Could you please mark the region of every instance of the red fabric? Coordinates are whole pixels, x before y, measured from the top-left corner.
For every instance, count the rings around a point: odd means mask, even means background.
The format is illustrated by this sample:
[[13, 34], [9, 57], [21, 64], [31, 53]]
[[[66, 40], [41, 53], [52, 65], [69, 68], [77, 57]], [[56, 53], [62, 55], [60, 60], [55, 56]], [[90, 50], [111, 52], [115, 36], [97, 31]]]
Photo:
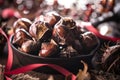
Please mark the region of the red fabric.
[[1, 14], [3, 18], [11, 18], [12, 17], [21, 18], [21, 16], [19, 12], [14, 10], [15, 9], [9, 8], [7, 8], [3, 10]]
[[76, 76], [70, 72], [63, 68], [57, 65], [51, 64], [30, 64], [32, 65], [23, 66], [23, 67], [10, 71], [4, 73], [7, 75], [9, 75], [22, 73], [35, 69], [39, 67], [47, 66], [52, 68], [59, 72], [65, 76], [67, 76], [71, 74], [72, 74], [72, 80], [75, 80], [76, 78]]
[[10, 44], [10, 42], [7, 36], [1, 28], [0, 29], [0, 33], [4, 35], [7, 40], [8, 46], [8, 58], [7, 63], [5, 69], [5, 71], [10, 71], [10, 70], [12, 66], [13, 60], [13, 56], [12, 52], [13, 54]]
[[7, 36], [1, 28], [0, 29], [0, 33], [4, 35], [7, 40], [8, 46], [8, 58], [5, 70], [4, 75], [5, 73], [6, 80], [13, 80], [8, 77], [9, 76], [13, 74], [17, 74], [22, 73], [35, 69], [39, 67], [47, 66], [52, 68], [59, 72], [65, 76], [67, 76], [71, 74], [72, 74], [72, 79], [70, 80], [76, 80], [76, 76], [67, 70], [57, 65], [51, 64], [32, 64], [25, 66], [23, 66], [23, 67], [12, 70], [11, 69], [13, 61], [13, 54], [12, 49], [10, 45], [10, 41]]
[[84, 27], [89, 31], [93, 32], [94, 34], [100, 38], [105, 40], [109, 40], [114, 42], [118, 42], [116, 41], [120, 40], [120, 38], [112, 37], [104, 36], [99, 33], [96, 28], [95, 29], [92, 25], [88, 26], [88, 25]]
[[10, 8], [7, 8], [3, 10], [2, 13], [2, 17], [5, 18], [9, 18], [14, 16], [14, 12], [16, 12], [14, 10]]

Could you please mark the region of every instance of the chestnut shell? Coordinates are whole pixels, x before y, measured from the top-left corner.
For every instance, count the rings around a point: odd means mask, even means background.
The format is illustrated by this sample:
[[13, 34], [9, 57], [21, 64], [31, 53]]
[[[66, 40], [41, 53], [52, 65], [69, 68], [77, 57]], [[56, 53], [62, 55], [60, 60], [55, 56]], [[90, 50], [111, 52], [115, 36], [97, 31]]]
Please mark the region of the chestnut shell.
[[38, 53], [40, 49], [41, 44], [38, 42], [32, 40], [28, 40], [24, 42], [23, 42], [20, 49], [22, 52], [34, 55], [38, 55]]
[[24, 29], [18, 29], [20, 30], [16, 32], [13, 39], [12, 43], [17, 46], [21, 46], [23, 42], [29, 39], [33, 40], [31, 39], [33, 38], [29, 35], [28, 31], [27, 33]]
[[18, 20], [14, 22], [13, 26], [14, 30], [14, 33], [17, 32], [17, 29], [22, 28], [26, 30], [27, 31], [29, 31], [29, 28], [32, 23], [29, 19], [25, 18], [19, 18]]
[[53, 11], [51, 12], [46, 13], [45, 17], [45, 21], [49, 23], [49, 25], [53, 28], [56, 23], [61, 19], [61, 17], [57, 12]]
[[48, 40], [50, 38], [52, 34], [52, 31], [53, 30], [49, 29], [49, 24], [45, 22], [39, 21], [34, 22], [30, 27], [29, 30], [30, 35], [36, 39], [38, 41]]
[[56, 53], [57, 55], [59, 50], [57, 49], [59, 49], [57, 44], [55, 42], [54, 44], [52, 40], [51, 42], [43, 42], [41, 46], [41, 49], [39, 53], [39, 56], [44, 57], [48, 57], [52, 56], [52, 57], [56, 55]]

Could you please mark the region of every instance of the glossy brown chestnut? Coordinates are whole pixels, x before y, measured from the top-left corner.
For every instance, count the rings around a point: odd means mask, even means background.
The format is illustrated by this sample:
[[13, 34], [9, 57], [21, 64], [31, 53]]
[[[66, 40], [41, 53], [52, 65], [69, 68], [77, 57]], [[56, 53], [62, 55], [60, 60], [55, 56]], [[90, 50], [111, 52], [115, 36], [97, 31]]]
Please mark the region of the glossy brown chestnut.
[[67, 29], [73, 36], [74, 34], [74, 37], [78, 38], [80, 34], [84, 32], [81, 28], [76, 25], [76, 23], [72, 18], [68, 17], [64, 17], [55, 25], [59, 24], [64, 25], [65, 31]]
[[76, 27], [76, 23], [72, 18], [68, 17], [63, 17], [62, 20], [62, 24], [64, 25], [69, 29], [74, 29]]
[[97, 39], [96, 35], [91, 32], [86, 32], [82, 34], [81, 33], [82, 39], [82, 43], [84, 47], [88, 50], [89, 50], [96, 46], [96, 44], [97, 46], [99, 42], [98, 41], [98, 37]]
[[29, 34], [28, 32], [27, 32], [23, 29], [19, 29], [19, 31], [17, 31], [14, 35], [13, 42], [12, 42], [14, 45], [21, 46], [23, 42], [29, 39], [33, 39], [32, 38]]
[[39, 51], [39, 56], [44, 57], [46, 57], [55, 56], [53, 55], [57, 54], [58, 50], [58, 48], [57, 44], [56, 44], [52, 42], [43, 42], [41, 48], [40, 53]]
[[65, 45], [66, 43], [66, 38], [65, 37], [67, 36], [67, 32], [64, 30], [63, 25], [56, 25], [53, 30], [53, 35], [52, 33], [53, 38], [58, 44]]
[[26, 40], [28, 41], [23, 42], [21, 46], [20, 50], [26, 53], [35, 55], [38, 54], [39, 50], [41, 45], [35, 41], [31, 40]]
[[80, 52], [82, 51], [82, 47], [80, 41], [79, 40], [75, 38], [75, 36], [70, 29], [69, 29], [64, 25], [58, 24], [57, 26], [56, 24], [53, 30], [53, 39], [58, 43], [56, 44], [65, 45], [70, 45], [76, 50]]
[[30, 27], [29, 30], [30, 35], [36, 39], [37, 41], [42, 40], [47, 40], [51, 37], [52, 33], [52, 31], [53, 30], [49, 29], [49, 24], [45, 22], [39, 21], [34, 22]]
[[32, 40], [28, 40], [24, 42], [23, 42], [21, 46], [21, 51], [26, 52], [24, 53], [29, 53], [33, 47], [34, 43]]
[[13, 26], [14, 30], [14, 33], [17, 32], [17, 29], [22, 28], [26, 30], [27, 31], [28, 31], [30, 26], [32, 23], [29, 19], [25, 18], [19, 18], [18, 20], [14, 22]]
[[61, 16], [56, 12], [53, 11], [51, 12], [46, 13], [45, 17], [45, 21], [49, 23], [52, 28], [53, 28], [56, 23], [61, 19]]

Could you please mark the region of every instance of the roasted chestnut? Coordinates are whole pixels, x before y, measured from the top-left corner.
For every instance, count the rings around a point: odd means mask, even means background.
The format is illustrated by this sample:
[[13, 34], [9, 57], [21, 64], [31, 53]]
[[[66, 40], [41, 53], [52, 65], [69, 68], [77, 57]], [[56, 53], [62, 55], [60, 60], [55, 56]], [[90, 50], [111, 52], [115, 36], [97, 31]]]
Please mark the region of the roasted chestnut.
[[53, 34], [51, 35], [53, 35], [53, 39], [59, 44], [64, 45], [66, 44], [65, 39], [65, 38], [67, 34], [67, 33], [62, 26], [63, 25], [57, 25], [59, 26], [55, 26], [53, 30]]
[[52, 33], [52, 31], [49, 27], [49, 24], [45, 22], [39, 21], [34, 22], [30, 27], [29, 30], [30, 35], [36, 39], [37, 41], [42, 40], [40, 41], [47, 40], [51, 37]]
[[12, 43], [17, 46], [21, 46], [23, 42], [29, 39], [33, 40], [32, 39], [32, 38], [28, 32], [23, 29], [19, 29], [19, 31], [17, 31], [14, 35]]
[[98, 43], [98, 37], [97, 39], [96, 35], [91, 32], [87, 31], [89, 32], [86, 32], [82, 34], [81, 33], [82, 39], [82, 41], [81, 39], [82, 45], [83, 45], [85, 49], [90, 50], [94, 48], [92, 47], [96, 47], [94, 46], [98, 45], [99, 41]]
[[39, 53], [39, 56], [44, 57], [48, 57], [52, 56], [52, 57], [57, 54], [58, 50], [59, 52], [58, 48], [59, 49], [56, 43], [54, 41], [53, 43], [53, 39], [51, 42], [43, 42], [41, 46], [41, 49]]
[[14, 23], [15, 31], [14, 30], [15, 35], [14, 35], [12, 43], [20, 50], [23, 52], [35, 55], [38, 55], [42, 57], [71, 57], [79, 55], [85, 53], [89, 53], [97, 44], [98, 46], [98, 40], [96, 36], [91, 32], [87, 32], [84, 28], [77, 26], [75, 21], [72, 18], [68, 17], [62, 17], [58, 14], [53, 12], [49, 12], [44, 15], [37, 17], [36, 18], [32, 24], [28, 19], [28, 21], [24, 18], [18, 20]]
[[62, 20], [62, 24], [64, 25], [69, 29], [74, 29], [76, 27], [76, 23], [72, 18], [68, 17], [63, 17]]
[[40, 46], [39, 42], [37, 42], [32, 40], [28, 40], [24, 42], [23, 42], [20, 49], [22, 51], [29, 54], [37, 55], [39, 51], [40, 47]]
[[62, 19], [55, 25], [59, 24], [64, 25], [65, 28], [69, 30], [70, 34], [71, 32], [73, 36], [74, 34], [74, 37], [78, 38], [81, 33], [84, 33], [84, 30], [80, 27], [77, 26], [76, 23], [72, 18], [68, 17], [62, 17]]
[[81, 52], [82, 48], [81, 44], [78, 39], [76, 39], [74, 34], [72, 33], [70, 29], [69, 29], [64, 25], [58, 23], [58, 25], [56, 24], [53, 30], [53, 39], [60, 45], [70, 45], [75, 49], [80, 52]]
[[17, 29], [22, 28], [26, 30], [27, 31], [28, 31], [30, 26], [32, 23], [29, 19], [25, 18], [19, 18], [18, 20], [14, 22], [13, 29], [14, 27], [14, 33], [17, 32]]
[[61, 18], [61, 17], [57, 12], [53, 11], [51, 12], [46, 13], [45, 17], [45, 21], [49, 23], [51, 27], [55, 27], [54, 26]]
[[63, 25], [56, 25], [53, 30], [53, 38], [58, 44], [63, 45], [67, 45], [71, 44], [72, 40], [73, 42], [73, 38], [74, 36], [70, 33], [69, 29], [68, 29]]

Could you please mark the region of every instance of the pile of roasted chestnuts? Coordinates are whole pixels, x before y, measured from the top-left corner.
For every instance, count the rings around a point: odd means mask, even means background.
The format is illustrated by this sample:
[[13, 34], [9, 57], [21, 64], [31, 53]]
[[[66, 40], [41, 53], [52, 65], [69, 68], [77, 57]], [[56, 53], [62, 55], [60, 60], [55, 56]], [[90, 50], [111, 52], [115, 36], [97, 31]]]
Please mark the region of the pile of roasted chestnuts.
[[27, 54], [36, 55], [37, 55], [41, 57], [66, 57], [68, 58], [78, 56], [84, 54], [82, 55], [86, 55], [90, 53], [98, 44], [98, 38], [93, 33], [88, 31], [81, 27], [77, 26], [75, 21], [71, 18], [69, 17], [65, 17], [61, 16], [55, 12], [49, 12], [44, 15], [40, 15], [38, 18], [37, 16], [33, 22], [26, 18], [20, 18], [16, 21], [15, 21], [13, 26], [14, 32], [13, 41], [12, 39], [12, 44], [19, 50]]

